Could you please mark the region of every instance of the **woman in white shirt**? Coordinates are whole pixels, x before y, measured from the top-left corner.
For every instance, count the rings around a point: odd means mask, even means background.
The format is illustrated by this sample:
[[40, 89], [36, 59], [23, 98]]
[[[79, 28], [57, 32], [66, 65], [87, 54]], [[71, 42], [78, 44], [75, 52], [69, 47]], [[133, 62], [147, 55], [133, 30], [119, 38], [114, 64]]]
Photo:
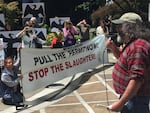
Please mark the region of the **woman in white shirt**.
[[102, 20], [101, 19], [100, 24], [96, 29], [96, 34], [97, 36], [102, 35], [107, 35], [108, 33], [108, 29], [106, 25], [105, 26], [105, 22], [106, 21]]

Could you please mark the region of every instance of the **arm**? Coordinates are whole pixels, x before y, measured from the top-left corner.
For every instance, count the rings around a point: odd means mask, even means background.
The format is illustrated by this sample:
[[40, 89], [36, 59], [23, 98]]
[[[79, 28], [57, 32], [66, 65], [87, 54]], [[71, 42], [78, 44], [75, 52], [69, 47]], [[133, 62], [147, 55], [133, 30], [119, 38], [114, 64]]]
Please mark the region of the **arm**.
[[135, 96], [140, 88], [143, 82], [142, 81], [131, 79], [133, 80], [130, 80], [128, 85], [124, 93], [120, 99], [118, 99], [120, 100], [116, 102], [111, 105], [111, 107], [108, 107], [109, 110], [119, 112], [117, 111], [121, 111], [127, 101]]
[[72, 28], [75, 36], [75, 34], [78, 34], [77, 28], [74, 26]]
[[25, 32], [29, 29], [28, 25], [27, 27], [23, 27], [25, 28], [19, 32], [16, 36], [17, 38], [21, 38], [24, 33]]
[[37, 43], [42, 44], [46, 43], [46, 41], [41, 39], [42, 38], [36, 37]]
[[20, 55], [21, 43], [17, 48], [17, 59], [15, 63], [13, 64], [15, 67], [19, 68], [20, 64]]
[[18, 51], [17, 54], [17, 59], [15, 63], [14, 64], [15, 67], [18, 67], [20, 63], [20, 55]]
[[79, 24], [78, 22], [76, 26], [80, 26], [81, 23], [82, 25], [83, 21], [80, 21]]
[[12, 81], [10, 76], [6, 73], [2, 73], [1, 78], [2, 82], [6, 84], [7, 86], [12, 87], [17, 86], [19, 82], [20, 78], [15, 79], [17, 80]]
[[70, 35], [69, 30], [68, 31], [65, 27], [63, 30], [64, 37], [68, 37], [66, 36]]

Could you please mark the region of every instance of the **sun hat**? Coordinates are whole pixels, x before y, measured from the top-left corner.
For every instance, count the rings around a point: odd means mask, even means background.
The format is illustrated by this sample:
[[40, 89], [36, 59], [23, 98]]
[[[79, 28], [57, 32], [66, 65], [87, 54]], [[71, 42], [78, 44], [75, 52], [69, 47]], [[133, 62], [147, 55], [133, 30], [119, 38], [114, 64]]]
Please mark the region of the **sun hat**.
[[112, 20], [111, 22], [115, 24], [121, 24], [125, 22], [134, 23], [138, 22], [136, 21], [142, 22], [142, 20], [141, 16], [133, 12], [129, 12], [124, 14], [118, 19]]

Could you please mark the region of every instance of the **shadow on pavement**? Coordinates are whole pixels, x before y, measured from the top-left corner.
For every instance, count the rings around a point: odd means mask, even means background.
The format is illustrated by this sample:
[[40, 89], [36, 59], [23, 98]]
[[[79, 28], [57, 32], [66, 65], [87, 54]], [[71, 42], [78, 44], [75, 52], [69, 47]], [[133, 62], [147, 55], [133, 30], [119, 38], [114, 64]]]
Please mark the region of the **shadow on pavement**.
[[95, 69], [91, 70], [93, 71], [83, 73], [81, 76], [76, 79], [75, 78], [74, 80], [75, 76], [74, 74], [71, 79], [68, 83], [67, 85], [60, 89], [47, 95], [41, 97], [33, 101], [26, 101], [25, 104], [30, 106], [27, 106], [29, 107], [23, 108], [21, 109], [16, 112], [17, 113], [20, 111], [30, 108], [39, 104], [46, 101], [53, 101], [58, 99], [68, 94], [73, 92], [73, 91], [77, 89], [83, 84], [91, 78], [92, 75], [93, 77], [93, 75], [102, 71], [104, 71], [109, 68], [113, 66], [114, 65], [112, 62], [111, 64], [103, 65], [102, 67]]

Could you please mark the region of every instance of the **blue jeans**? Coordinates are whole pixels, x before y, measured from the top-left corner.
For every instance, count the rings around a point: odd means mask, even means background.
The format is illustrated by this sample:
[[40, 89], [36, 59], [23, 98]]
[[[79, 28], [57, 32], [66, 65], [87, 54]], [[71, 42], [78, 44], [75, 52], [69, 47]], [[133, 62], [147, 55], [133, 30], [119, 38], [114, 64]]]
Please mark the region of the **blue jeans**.
[[135, 96], [135, 97], [129, 100], [125, 105], [121, 112], [122, 113], [150, 113], [150, 96]]

